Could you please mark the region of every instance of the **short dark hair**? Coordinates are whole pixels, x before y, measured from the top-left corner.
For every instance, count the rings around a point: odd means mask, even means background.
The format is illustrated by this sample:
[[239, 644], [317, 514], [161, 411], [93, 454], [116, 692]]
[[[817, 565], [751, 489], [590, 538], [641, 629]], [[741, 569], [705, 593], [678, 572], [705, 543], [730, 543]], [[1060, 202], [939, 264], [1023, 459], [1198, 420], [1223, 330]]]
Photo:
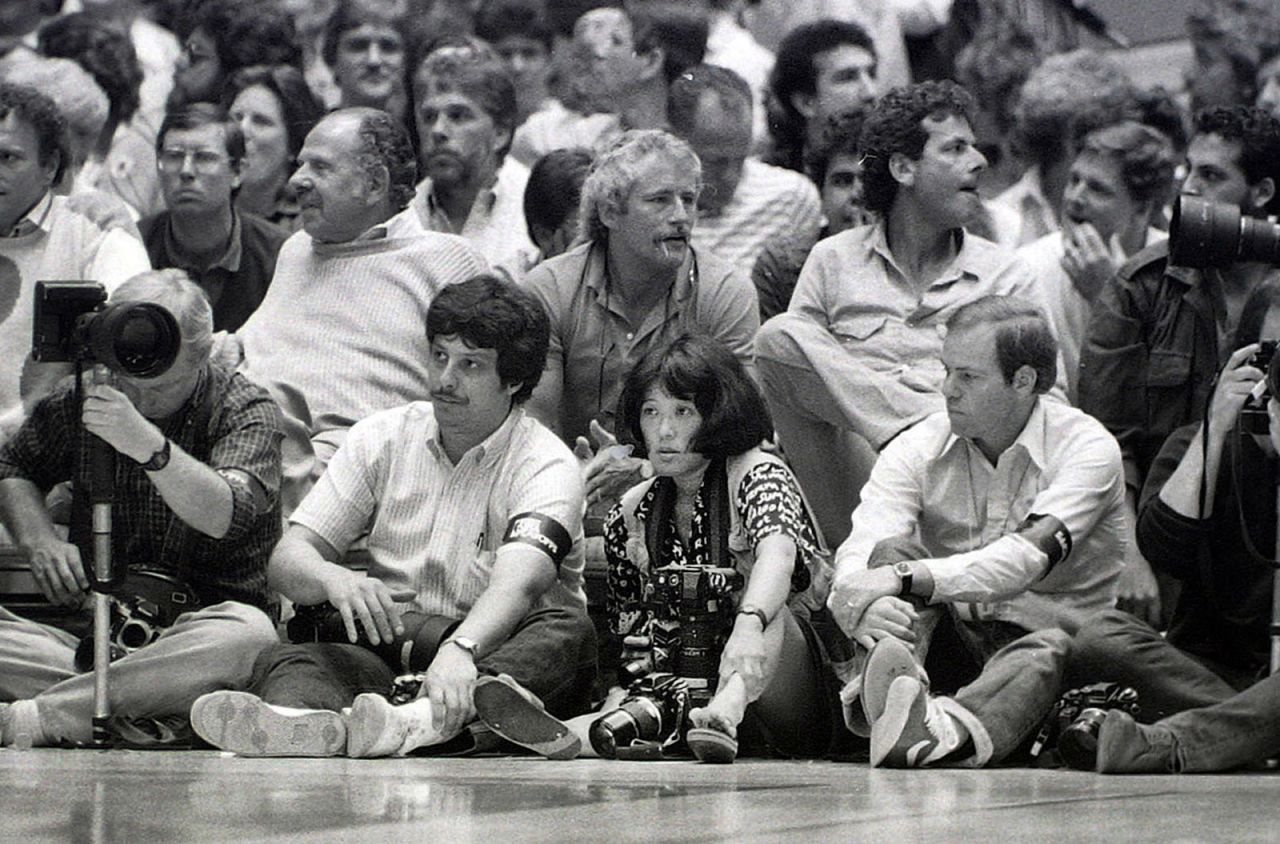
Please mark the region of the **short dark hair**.
[[526, 37], [541, 42], [549, 52], [552, 47], [554, 34], [548, 20], [545, 0], [485, 0], [476, 12], [475, 21], [475, 34], [493, 44], [512, 36]]
[[847, 112], [839, 114], [831, 115], [824, 126], [817, 143], [813, 144], [804, 154], [805, 171], [820, 190], [831, 161], [837, 155], [860, 156], [860, 136], [865, 117], [864, 112]]
[[71, 158], [66, 122], [56, 104], [48, 97], [31, 87], [0, 81], [0, 120], [12, 113], [29, 123], [35, 131], [39, 148], [38, 159], [39, 166], [46, 167], [57, 158], [57, 163], [52, 184], [56, 185], [60, 183]]
[[1248, 183], [1253, 185], [1269, 177], [1276, 183], [1277, 195], [1263, 209], [1272, 214], [1280, 207], [1280, 121], [1265, 110], [1251, 106], [1219, 106], [1201, 110], [1194, 117], [1194, 135], [1214, 134], [1240, 144], [1239, 164]]
[[108, 97], [109, 104], [108, 125], [113, 127], [128, 122], [140, 106], [139, 88], [143, 80], [143, 72], [131, 40], [125, 31], [106, 20], [87, 12], [76, 12], [59, 17], [40, 28], [38, 38], [40, 52], [46, 56], [72, 59], [90, 74]]
[[925, 82], [893, 89], [878, 100], [867, 114], [860, 139], [864, 160], [863, 174], [865, 202], [870, 211], [888, 212], [897, 194], [898, 184], [888, 168], [892, 154], [900, 153], [913, 160], [919, 160], [930, 135], [922, 124], [926, 118], [941, 119], [951, 116], [961, 117], [972, 122], [973, 98], [963, 87], [949, 80]]
[[240, 93], [255, 86], [261, 86], [273, 94], [280, 105], [287, 135], [287, 143], [291, 154], [296, 157], [301, 150], [306, 136], [324, 115], [324, 108], [307, 84], [301, 71], [291, 65], [265, 65], [243, 68], [231, 75], [223, 89], [222, 106], [229, 110]]
[[381, 169], [386, 169], [388, 176], [388, 196], [394, 210], [398, 212], [408, 207], [416, 192], [417, 170], [415, 156], [405, 128], [385, 111], [370, 107], [349, 107], [330, 114], [350, 114], [359, 118], [358, 133], [361, 144], [357, 157], [362, 168], [373, 177]]
[[948, 333], [979, 326], [996, 326], [995, 349], [998, 363], [1006, 383], [1011, 383], [1018, 369], [1024, 365], [1032, 367], [1036, 374], [1035, 392], [1045, 394], [1054, 386], [1057, 376], [1058, 343], [1043, 311], [1030, 301], [1015, 296], [999, 295], [988, 295], [967, 303], [952, 314], [945, 325]]
[[435, 296], [427, 312], [427, 337], [430, 342], [437, 336], [457, 336], [472, 347], [497, 350], [497, 372], [505, 385], [522, 384], [512, 398], [517, 404], [527, 400], [538, 383], [545, 366], [550, 336], [550, 322], [544, 308], [533, 294], [509, 281], [485, 272], [458, 284], [448, 286]]
[[1093, 131], [1083, 139], [1080, 151], [1103, 155], [1119, 163], [1124, 187], [1132, 198], [1139, 202], [1162, 200], [1168, 196], [1174, 173], [1174, 157], [1172, 145], [1167, 137], [1153, 128], [1133, 121], [1125, 121]]
[[332, 68], [336, 62], [339, 42], [344, 33], [366, 24], [384, 25], [400, 33], [404, 31], [405, 15], [393, 12], [389, 4], [382, 5], [366, 0], [340, 0], [327, 21], [322, 40], [321, 55], [327, 65]]
[[663, 51], [663, 72], [668, 85], [689, 68], [704, 62], [710, 26], [705, 15], [683, 3], [666, 0], [652, 0], [637, 6], [629, 6], [624, 9], [632, 24], [633, 44], [636, 54], [644, 54], [658, 48]]
[[237, 164], [243, 159], [245, 152], [245, 139], [241, 128], [238, 123], [230, 119], [222, 107], [211, 103], [197, 102], [184, 105], [168, 112], [163, 119], [156, 136], [155, 146], [158, 151], [163, 147], [164, 139], [170, 130], [189, 130], [211, 125], [221, 127], [224, 139], [224, 147], [233, 165]]
[[684, 71], [670, 85], [668, 99], [668, 121], [674, 133], [685, 136], [694, 131], [699, 106], [705, 94], [713, 94], [722, 110], [736, 115], [750, 127], [752, 112], [752, 95], [748, 83], [734, 71], [716, 65], [700, 64]]
[[877, 55], [872, 39], [860, 25], [851, 22], [827, 18], [800, 25], [789, 31], [779, 44], [769, 82], [771, 105], [769, 131], [780, 154], [794, 166], [799, 166], [806, 139], [807, 119], [794, 107], [793, 100], [796, 95], [812, 95], [816, 93], [817, 78], [816, 57], [844, 45], [865, 49], [874, 59]]
[[524, 194], [523, 205], [526, 222], [531, 236], [535, 225], [553, 232], [578, 212], [582, 186], [593, 161], [593, 154], [585, 148], [572, 147], [549, 152], [538, 159], [531, 168]]
[[[414, 68], [411, 78], [425, 72], [429, 79], [441, 81], [450, 89], [475, 101], [500, 130], [508, 133], [507, 143], [498, 152], [499, 160], [506, 155], [514, 133], [517, 114], [517, 101], [514, 83], [504, 64], [498, 59], [487, 55], [444, 50], [426, 54], [418, 68]], [[413, 90], [412, 95], [415, 114], [424, 92]]]
[[224, 77], [243, 67], [264, 64], [287, 64], [301, 68], [302, 55], [291, 16], [275, 3], [258, 0], [217, 0], [198, 5], [190, 31], [200, 29], [213, 40]]
[[691, 445], [693, 451], [711, 458], [736, 456], [756, 446], [773, 434], [772, 420], [760, 391], [737, 357], [720, 341], [705, 335], [683, 334], [650, 352], [626, 375], [618, 405], [618, 435], [621, 441], [632, 444], [636, 456], [647, 456], [647, 448], [640, 428], [641, 410], [650, 388], [658, 386], [674, 397], [693, 402], [702, 417], [702, 424]]

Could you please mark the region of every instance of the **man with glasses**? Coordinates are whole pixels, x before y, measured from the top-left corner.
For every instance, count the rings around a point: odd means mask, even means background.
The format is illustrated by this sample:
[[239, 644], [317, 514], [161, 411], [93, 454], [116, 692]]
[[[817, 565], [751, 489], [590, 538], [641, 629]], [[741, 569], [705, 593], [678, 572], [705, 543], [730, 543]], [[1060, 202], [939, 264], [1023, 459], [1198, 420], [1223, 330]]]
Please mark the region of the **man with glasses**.
[[157, 142], [157, 157], [161, 186], [167, 210], [142, 221], [139, 226], [153, 267], [183, 269], [204, 291], [213, 306], [214, 331], [236, 331], [262, 302], [275, 269], [276, 255], [289, 233], [261, 218], [235, 210], [232, 199], [240, 184], [245, 143], [242, 131], [217, 105], [196, 103], [170, 113], [161, 125]]

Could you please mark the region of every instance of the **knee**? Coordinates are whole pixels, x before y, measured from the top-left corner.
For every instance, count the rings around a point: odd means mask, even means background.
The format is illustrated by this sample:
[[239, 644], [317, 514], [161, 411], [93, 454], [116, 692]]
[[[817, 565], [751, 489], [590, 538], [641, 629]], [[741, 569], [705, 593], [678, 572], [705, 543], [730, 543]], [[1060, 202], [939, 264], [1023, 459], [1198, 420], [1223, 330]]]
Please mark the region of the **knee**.
[[208, 608], [204, 611], [210, 620], [216, 621], [225, 628], [225, 632], [219, 634], [220, 641], [225, 645], [242, 645], [255, 647], [260, 650], [280, 641], [270, 618], [259, 608], [238, 602], [228, 601]]
[[771, 362], [785, 363], [800, 363], [798, 331], [803, 326], [799, 321], [806, 318], [790, 313], [782, 313], [771, 318], [761, 325], [755, 336], [754, 345], [758, 368], [763, 372]]
[[1050, 628], [1032, 632], [1023, 637], [1020, 641], [1023, 646], [1050, 655], [1055, 662], [1063, 663], [1069, 658], [1073, 650], [1073, 636], [1058, 628]]
[[1131, 614], [1120, 610], [1110, 609], [1092, 616], [1082, 625], [1074, 640], [1074, 647], [1077, 654], [1094, 656], [1127, 650], [1141, 639], [1146, 638], [1154, 632]]

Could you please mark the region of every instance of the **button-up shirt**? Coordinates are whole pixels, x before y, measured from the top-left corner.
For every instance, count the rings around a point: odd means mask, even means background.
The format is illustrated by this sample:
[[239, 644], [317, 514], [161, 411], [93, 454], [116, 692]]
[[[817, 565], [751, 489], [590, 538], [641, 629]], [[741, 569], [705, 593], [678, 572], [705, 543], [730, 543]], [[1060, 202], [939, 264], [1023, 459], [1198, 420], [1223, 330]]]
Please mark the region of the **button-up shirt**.
[[340, 552], [368, 528], [369, 573], [396, 591], [414, 592], [414, 605], [420, 612], [463, 618], [486, 588], [512, 516], [533, 512], [555, 519], [573, 539], [572, 550], [559, 567], [558, 586], [547, 592], [536, 606], [567, 602], [585, 608], [582, 586], [582, 523], [583, 501], [581, 471], [570, 450], [545, 428], [517, 407], [492, 434], [453, 463], [444, 450], [431, 403], [417, 402], [375, 414], [355, 425], [308, 496], [290, 519], [312, 530]]
[[[947, 413], [936, 413], [903, 433], [882, 450], [853, 514], [851, 534], [836, 553], [837, 574], [865, 569], [877, 542], [906, 535], [921, 541], [932, 557], [922, 562], [934, 577], [933, 603], [952, 603], [965, 618], [1008, 621], [1030, 630], [1056, 626], [1073, 629], [1087, 613], [1111, 607], [1124, 553], [1124, 486], [1118, 444], [1092, 417], [1060, 402], [1039, 399], [1015, 442], [991, 465], [974, 442], [954, 436]], [[1071, 549], [1065, 558], [1051, 565], [1047, 552], [1019, 532], [1030, 515], [1051, 517], [1062, 523], [1070, 537]]]

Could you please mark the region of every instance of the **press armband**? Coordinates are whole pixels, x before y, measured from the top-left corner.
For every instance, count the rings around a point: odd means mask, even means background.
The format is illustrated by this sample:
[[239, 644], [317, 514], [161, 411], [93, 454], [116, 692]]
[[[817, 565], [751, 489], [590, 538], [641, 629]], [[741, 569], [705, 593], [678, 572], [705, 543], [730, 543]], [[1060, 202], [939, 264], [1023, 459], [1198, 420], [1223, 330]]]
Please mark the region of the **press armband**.
[[556, 519], [533, 511], [514, 515], [510, 520], [503, 538], [503, 543], [518, 542], [534, 546], [548, 555], [553, 563], [558, 569], [572, 548], [572, 540], [568, 531]]
[[1046, 573], [1069, 556], [1073, 546], [1071, 534], [1065, 524], [1053, 516], [1040, 514], [1030, 514], [1018, 527], [1016, 534], [1029, 542], [1048, 557], [1048, 566]]

